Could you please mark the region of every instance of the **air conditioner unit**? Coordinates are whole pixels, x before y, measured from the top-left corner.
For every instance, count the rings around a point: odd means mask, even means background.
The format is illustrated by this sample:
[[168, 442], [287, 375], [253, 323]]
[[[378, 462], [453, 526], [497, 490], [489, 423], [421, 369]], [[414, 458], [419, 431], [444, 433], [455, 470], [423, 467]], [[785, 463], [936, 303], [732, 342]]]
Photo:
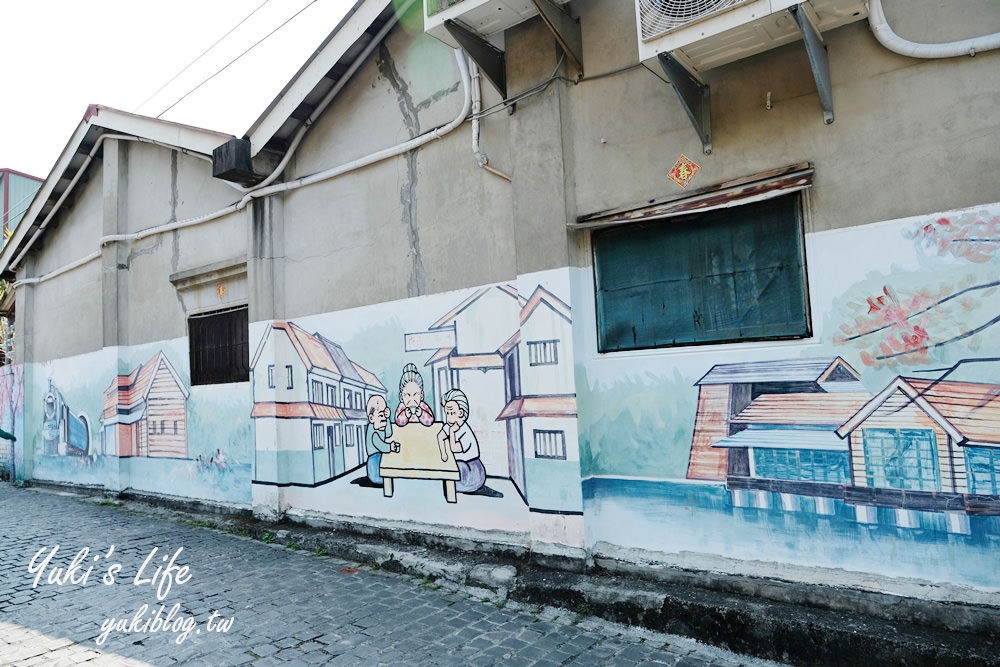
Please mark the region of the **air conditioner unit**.
[[867, 17], [865, 0], [635, 0], [637, 23], [639, 56], [642, 62], [656, 57], [661, 53], [669, 53], [691, 71], [699, 73], [803, 38], [800, 28], [788, 10], [799, 6], [814, 28], [820, 33]]
[[[460, 47], [458, 43], [445, 27], [445, 22], [450, 20], [457, 22], [485, 39], [497, 36], [507, 29], [537, 15], [538, 11], [534, 3], [529, 0], [424, 0], [424, 31], [454, 48]], [[569, 0], [551, 0], [558, 5], [568, 4]]]

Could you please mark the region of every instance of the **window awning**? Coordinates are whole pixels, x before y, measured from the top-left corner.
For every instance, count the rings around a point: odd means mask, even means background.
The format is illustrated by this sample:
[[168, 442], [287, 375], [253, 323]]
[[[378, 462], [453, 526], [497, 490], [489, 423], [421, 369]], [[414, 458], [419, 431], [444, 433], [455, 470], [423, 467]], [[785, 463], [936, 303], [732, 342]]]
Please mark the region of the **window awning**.
[[630, 223], [669, 218], [743, 205], [766, 200], [805, 189], [812, 186], [814, 169], [811, 163], [798, 163], [789, 166], [730, 181], [690, 192], [582, 216], [572, 223], [568, 223], [567, 227], [576, 230], [595, 229]]
[[821, 450], [834, 451], [848, 451], [848, 442], [839, 438], [834, 430], [788, 429], [749, 429], [739, 432], [715, 442], [712, 446], [718, 448], [744, 448]]

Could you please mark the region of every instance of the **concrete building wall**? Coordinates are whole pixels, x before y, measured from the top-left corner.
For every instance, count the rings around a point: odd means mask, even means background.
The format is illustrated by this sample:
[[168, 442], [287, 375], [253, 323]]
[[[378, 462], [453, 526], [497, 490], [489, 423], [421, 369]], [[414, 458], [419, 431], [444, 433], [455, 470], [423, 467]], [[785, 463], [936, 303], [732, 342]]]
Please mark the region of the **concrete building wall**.
[[[169, 277], [173, 274], [195, 269], [217, 262], [247, 256], [246, 213], [235, 213], [203, 225], [176, 230], [121, 244], [119, 251], [127, 268], [120, 270], [121, 288], [129, 298], [120, 300], [119, 333], [124, 343], [138, 344], [186, 335], [186, 309]], [[124, 205], [121, 214], [124, 231], [135, 232], [176, 221], [185, 220], [216, 211], [240, 199], [242, 195], [222, 182], [211, 178], [211, 164], [207, 161], [155, 146], [131, 143], [127, 147], [126, 167], [120, 175], [119, 189]]]
[[[286, 259], [278, 270], [288, 286], [284, 307], [289, 317], [312, 314], [514, 278], [513, 241], [511, 230], [510, 184], [476, 167], [471, 148], [471, 131], [466, 123], [447, 136], [409, 154], [285, 195], [283, 221]], [[294, 160], [289, 177], [298, 177], [330, 168], [402, 142], [451, 121], [462, 108], [458, 69], [452, 51], [432, 38], [396, 30], [353, 79], [308, 134]], [[482, 144], [502, 165], [507, 146], [500, 131], [503, 113], [484, 121]], [[495, 94], [484, 83], [485, 105], [495, 102]]]
[[[109, 248], [101, 261], [18, 294], [18, 313], [28, 319], [24, 358], [42, 363], [105, 347], [101, 363], [73, 358], [32, 370], [29, 429], [38, 432], [38, 390], [53, 375], [75, 405], [97, 404], [121, 357], [155, 341], [167, 341], [175, 361], [187, 352], [185, 301], [169, 279], [247, 254], [252, 351], [265, 321], [297, 317], [303, 329], [327, 336], [387, 385], [391, 410], [401, 369], [410, 362], [422, 369], [435, 350], [406, 350], [404, 335], [421, 331], [483, 286], [491, 291], [459, 327], [459, 354], [493, 353], [518, 328], [517, 303], [495, 287], [528, 276], [572, 307], [573, 324], [551, 328], [574, 365], [571, 388], [567, 369], [542, 366], [526, 370], [521, 389], [576, 394], [579, 419], [566, 418], [566, 461], [526, 457], [527, 503], [511, 480], [506, 424], [496, 419], [505, 405], [503, 370], [464, 369], [455, 375], [468, 399], [488, 478], [484, 492], [450, 502], [428, 467], [399, 480], [391, 498], [357, 472], [317, 487], [308, 419], [251, 419], [250, 386], [232, 395], [198, 386], [189, 399], [191, 460], [98, 464], [82, 474], [54, 456], [39, 465], [53, 480], [95, 483], [159, 471], [159, 481], [135, 488], [166, 489], [169, 472], [193, 481], [187, 495], [253, 505], [257, 512], [337, 516], [486, 540], [502, 534], [535, 550], [619, 558], [630, 549], [656, 552], [651, 560], [699, 567], [712, 558], [853, 569], [863, 575], [920, 574], [975, 587], [996, 588], [996, 573], [976, 565], [959, 573], [949, 563], [985, 561], [997, 529], [987, 524], [959, 545], [932, 531], [920, 536], [929, 554], [916, 554], [905, 538], [857, 542], [839, 512], [832, 548], [819, 538], [813, 521], [764, 514], [781, 504], [740, 505], [726, 484], [725, 453], [709, 446], [724, 433], [697, 428], [704, 415], [728, 413], [729, 390], [695, 385], [714, 363], [844, 354], [874, 392], [903, 364], [920, 372], [998, 354], [994, 340], [975, 333], [996, 314], [996, 296], [983, 291], [996, 270], [995, 247], [974, 252], [932, 242], [919, 229], [945, 218], [972, 230], [998, 215], [997, 155], [990, 140], [999, 127], [1000, 53], [928, 63], [895, 56], [877, 44], [862, 21], [827, 34], [837, 122], [826, 127], [802, 44], [793, 44], [705, 73], [713, 95], [714, 152], [707, 157], [670, 86], [645, 67], [599, 76], [637, 63], [632, 3], [576, 0], [569, 7], [580, 19], [587, 79], [577, 85], [557, 78], [510, 110], [485, 117], [481, 144], [511, 183], [475, 166], [469, 123], [417, 150], [334, 179], [264, 200], [216, 222]], [[598, 354], [590, 235], [566, 230], [579, 215], [681, 193], [665, 174], [681, 152], [701, 164], [693, 189], [806, 160], [815, 166], [815, 184], [803, 199], [813, 332], [808, 339]], [[306, 176], [401, 142], [451, 121], [463, 103], [452, 51], [420, 33], [397, 29], [311, 129], [283, 178]], [[101, 234], [132, 231], [217, 210], [240, 196], [210, 175], [208, 163], [160, 148], [108, 143], [103, 161], [39, 252], [24, 263], [28, 275], [38, 275], [93, 251]], [[936, 353], [900, 359], [878, 346], [866, 332], [868, 298], [890, 294], [890, 284], [915, 310], [938, 307], [926, 299], [971, 289], [961, 308], [933, 319]], [[505, 36], [509, 93], [525, 91], [567, 69], [547, 28], [537, 19], [512, 28]], [[959, 25], [1000, 30], [989, 3], [973, 2], [938, 25], [918, 19], [942, 4], [920, 0], [909, 15], [890, 5], [890, 19], [915, 39], [948, 39]], [[265, 352], [255, 372], [256, 396], [306, 399], [308, 387], [297, 364], [294, 391], [282, 391], [283, 359], [294, 353], [286, 342]], [[243, 469], [233, 476], [205, 446], [217, 423], [225, 423]], [[527, 418], [521, 450], [533, 452], [534, 432], [563, 419]], [[263, 391], [268, 361], [275, 363], [275, 390]], [[249, 486], [251, 460], [257, 481], [303, 488]], [[484, 81], [484, 107], [497, 103], [496, 92]], [[525, 344], [540, 320], [533, 319], [521, 332]], [[879, 551], [892, 552], [898, 563], [870, 557]], [[411, 434], [408, 448], [427, 444]], [[177, 364], [186, 383], [191, 370]]]
[[[93, 262], [46, 281], [25, 287], [26, 308], [17, 307], [19, 323], [23, 325], [27, 340], [19, 341], [27, 344], [17, 350], [18, 360], [39, 361], [60, 358], [101, 349], [101, 279], [100, 265]], [[96, 250], [102, 227], [102, 179], [99, 167], [89, 181], [79, 188], [75, 205], [62, 210], [49, 226], [44, 247], [29, 256], [30, 270], [24, 273], [24, 277], [38, 277], [58, 269]]]

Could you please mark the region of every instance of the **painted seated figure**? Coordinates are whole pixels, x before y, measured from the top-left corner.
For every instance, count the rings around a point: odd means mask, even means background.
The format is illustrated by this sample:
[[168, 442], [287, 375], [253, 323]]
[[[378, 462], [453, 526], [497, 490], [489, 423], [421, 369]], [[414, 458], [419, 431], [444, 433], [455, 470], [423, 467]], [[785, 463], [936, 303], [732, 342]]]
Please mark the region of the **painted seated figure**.
[[380, 473], [381, 458], [384, 453], [400, 451], [400, 444], [391, 440], [392, 434], [392, 427], [389, 421], [389, 408], [384, 398], [379, 395], [374, 395], [369, 398], [367, 405], [367, 413], [369, 424], [367, 428], [366, 447], [367, 460], [366, 471], [368, 478], [373, 484], [382, 485], [384, 481]]
[[430, 407], [424, 402], [424, 387], [422, 377], [414, 364], [410, 363], [405, 365], [400, 379], [399, 392], [400, 402], [395, 413], [395, 423], [399, 426], [404, 426], [409, 423], [419, 423], [429, 427], [434, 421], [434, 417]]
[[438, 440], [442, 461], [447, 460], [448, 451], [454, 454], [460, 476], [456, 484], [456, 491], [463, 493], [475, 493], [484, 485], [486, 476], [485, 468], [480, 459], [480, 450], [477, 438], [468, 423], [469, 411], [468, 397], [459, 389], [452, 389], [445, 393], [442, 400], [445, 422], [438, 436]]

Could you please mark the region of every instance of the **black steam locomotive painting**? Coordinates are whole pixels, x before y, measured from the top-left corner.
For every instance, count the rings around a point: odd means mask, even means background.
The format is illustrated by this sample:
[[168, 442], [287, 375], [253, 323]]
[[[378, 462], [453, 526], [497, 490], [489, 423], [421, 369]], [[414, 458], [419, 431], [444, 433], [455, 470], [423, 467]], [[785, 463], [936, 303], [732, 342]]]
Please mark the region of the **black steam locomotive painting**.
[[87, 456], [90, 452], [90, 424], [85, 414], [74, 415], [65, 401], [61, 392], [50, 379], [48, 391], [44, 399], [42, 437], [44, 455]]

